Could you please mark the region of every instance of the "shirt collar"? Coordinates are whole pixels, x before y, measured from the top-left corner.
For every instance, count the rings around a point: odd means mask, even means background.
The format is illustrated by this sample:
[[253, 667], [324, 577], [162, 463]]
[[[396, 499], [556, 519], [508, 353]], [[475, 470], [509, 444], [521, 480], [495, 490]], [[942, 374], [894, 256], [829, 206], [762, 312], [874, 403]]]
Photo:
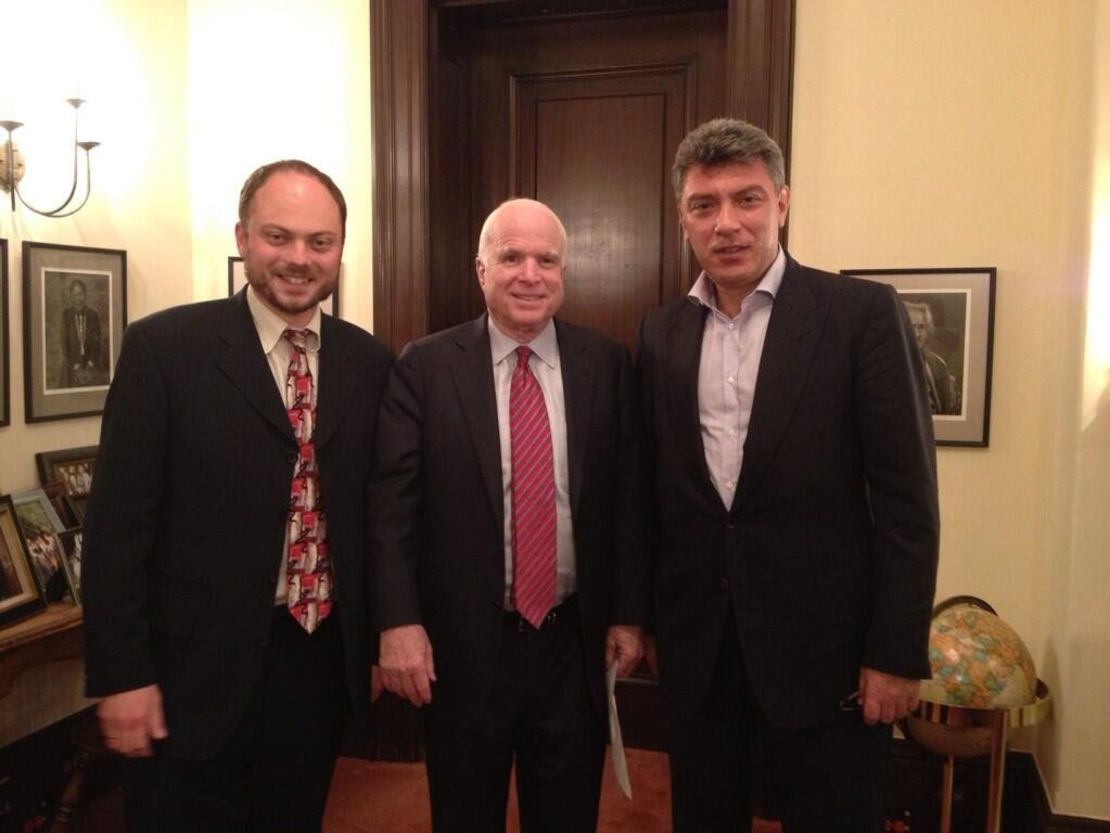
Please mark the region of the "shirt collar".
[[[266, 354], [270, 354], [282, 337], [284, 331], [293, 327], [260, 299], [252, 286], [248, 285], [246, 292], [247, 303], [263, 349]], [[308, 352], [316, 352], [320, 349], [321, 335], [321, 313], [318, 304], [310, 321], [304, 329], [309, 332], [306, 348]]]
[[553, 320], [549, 320], [543, 330], [526, 345], [521, 344], [500, 330], [491, 316], [487, 316], [488, 326], [493, 364], [497, 365], [504, 361], [520, 346], [528, 346], [537, 357], [551, 368], [555, 369], [558, 356], [558, 350], [556, 332]]
[[[786, 263], [785, 251], [780, 246], [776, 257], [753, 292], [768, 295], [772, 301], [776, 297], [785, 273]], [[700, 305], [707, 307], [715, 312], [719, 312], [716, 302], [716, 297], [713, 283], [706, 272], [702, 271], [689, 292], [687, 296]]]

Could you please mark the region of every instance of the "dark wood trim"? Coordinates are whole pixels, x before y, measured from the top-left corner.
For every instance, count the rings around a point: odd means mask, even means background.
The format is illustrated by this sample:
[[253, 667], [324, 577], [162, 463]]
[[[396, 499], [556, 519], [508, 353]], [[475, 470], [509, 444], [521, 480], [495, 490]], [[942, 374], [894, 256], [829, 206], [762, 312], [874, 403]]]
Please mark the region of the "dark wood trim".
[[728, 60], [726, 100], [729, 115], [747, 120], [764, 128], [779, 144], [788, 162], [790, 158], [790, 142], [794, 32], [794, 0], [729, 0]]
[[427, 331], [429, 241], [428, 174], [428, 0], [371, 0], [371, 95], [374, 168], [372, 246], [373, 250], [374, 332], [395, 350]]
[[[374, 332], [396, 351], [428, 330], [430, 248], [429, 197], [429, 27], [432, 20], [432, 0], [371, 0], [372, 132], [374, 147], [373, 211]], [[794, 0], [728, 0], [729, 18], [728, 49], [729, 82], [727, 114], [745, 118], [764, 127], [779, 141], [789, 161], [789, 147], [793, 45]], [[477, 0], [466, 5], [482, 5]]]

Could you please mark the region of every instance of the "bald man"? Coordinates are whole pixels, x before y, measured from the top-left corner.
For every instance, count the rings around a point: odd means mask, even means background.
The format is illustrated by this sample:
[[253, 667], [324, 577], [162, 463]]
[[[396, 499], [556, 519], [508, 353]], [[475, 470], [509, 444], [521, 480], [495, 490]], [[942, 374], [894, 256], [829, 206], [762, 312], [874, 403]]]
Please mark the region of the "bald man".
[[567, 239], [562, 223], [547, 206], [531, 200], [512, 200], [498, 207], [483, 224], [475, 265], [487, 309], [480, 318], [409, 344], [386, 385], [378, 437], [374, 505], [381, 507], [373, 537], [376, 556], [376, 599], [383, 679], [386, 688], [424, 709], [432, 820], [435, 833], [504, 830], [510, 771], [514, 765], [523, 833], [593, 831], [596, 825], [605, 738], [604, 672], [610, 664], [626, 675], [641, 657], [648, 599], [646, 566], [642, 560], [639, 438], [629, 357], [623, 347], [594, 331], [555, 319], [563, 299]]

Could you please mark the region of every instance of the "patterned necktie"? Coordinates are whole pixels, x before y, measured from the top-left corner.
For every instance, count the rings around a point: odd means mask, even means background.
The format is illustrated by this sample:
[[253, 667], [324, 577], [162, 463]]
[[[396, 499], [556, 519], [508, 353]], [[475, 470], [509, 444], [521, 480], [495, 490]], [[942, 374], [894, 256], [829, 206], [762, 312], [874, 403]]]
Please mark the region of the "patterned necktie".
[[287, 412], [299, 449], [292, 480], [288, 529], [287, 574], [287, 603], [290, 614], [307, 632], [312, 633], [330, 612], [332, 605], [330, 560], [327, 547], [325, 515], [320, 506], [319, 480], [313, 438], [316, 411], [315, 389], [306, 351], [309, 331], [287, 329], [282, 334], [292, 348], [286, 384]]
[[517, 347], [517, 363], [512, 376], [510, 392], [510, 419], [512, 475], [511, 482], [513, 577], [512, 601], [517, 612], [537, 629], [556, 600], [556, 510], [551, 433], [542, 389], [529, 367], [530, 347]]

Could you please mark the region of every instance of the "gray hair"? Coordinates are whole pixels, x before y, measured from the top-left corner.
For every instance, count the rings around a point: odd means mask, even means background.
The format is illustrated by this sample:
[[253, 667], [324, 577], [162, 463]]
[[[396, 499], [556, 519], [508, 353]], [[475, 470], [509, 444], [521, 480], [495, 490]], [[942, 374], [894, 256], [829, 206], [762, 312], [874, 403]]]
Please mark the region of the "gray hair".
[[742, 120], [727, 118], [717, 118], [702, 124], [695, 128], [684, 138], [677, 151], [672, 169], [672, 183], [677, 201], [681, 202], [682, 193], [687, 172], [694, 164], [715, 167], [738, 163], [748, 163], [757, 159], [762, 161], [776, 189], [780, 191], [785, 185], [785, 166], [783, 154], [777, 143], [762, 129]]

